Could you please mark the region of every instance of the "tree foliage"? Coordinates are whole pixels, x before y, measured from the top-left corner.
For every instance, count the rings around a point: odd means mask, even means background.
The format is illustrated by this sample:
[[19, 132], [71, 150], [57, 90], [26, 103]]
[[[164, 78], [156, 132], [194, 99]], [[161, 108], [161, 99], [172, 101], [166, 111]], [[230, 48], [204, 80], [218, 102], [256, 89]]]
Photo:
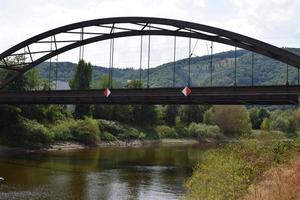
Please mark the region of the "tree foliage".
[[[71, 89], [75, 90], [79, 90], [90, 89], [92, 81], [92, 73], [93, 69], [91, 63], [87, 63], [83, 60], [80, 60], [77, 66], [75, 74], [73, 78], [73, 79], [70, 80], [69, 85]], [[84, 116], [90, 116], [91, 114], [91, 109], [89, 105], [76, 105], [75, 110], [75, 117], [78, 118], [84, 118]]]
[[214, 121], [216, 125], [218, 125], [223, 132], [228, 135], [238, 135], [250, 133], [251, 128], [250, 119], [247, 109], [243, 106], [234, 106], [236, 105], [228, 106], [223, 106], [219, 105], [213, 107], [213, 121]]
[[169, 105], [167, 106], [166, 107], [165, 112], [163, 118], [164, 118], [164, 122], [168, 125], [171, 126], [175, 125], [175, 121], [178, 114], [179, 106], [177, 105]]
[[183, 107], [182, 105], [179, 111], [179, 115], [182, 122], [188, 125], [189, 124], [193, 122], [197, 123], [202, 122], [203, 122], [203, 116], [205, 112], [208, 108], [207, 106], [191, 105], [184, 105]]
[[270, 115], [269, 111], [265, 110], [267, 109], [261, 108], [253, 108], [249, 110], [249, 115], [251, 120], [252, 126], [255, 129], [259, 129], [264, 119], [269, 117]]
[[295, 117], [291, 111], [284, 112], [279, 110], [278, 110], [274, 112], [273, 111], [270, 117], [270, 128], [271, 130], [275, 130], [282, 131], [288, 133], [293, 133], [296, 131], [297, 127], [297, 123]]

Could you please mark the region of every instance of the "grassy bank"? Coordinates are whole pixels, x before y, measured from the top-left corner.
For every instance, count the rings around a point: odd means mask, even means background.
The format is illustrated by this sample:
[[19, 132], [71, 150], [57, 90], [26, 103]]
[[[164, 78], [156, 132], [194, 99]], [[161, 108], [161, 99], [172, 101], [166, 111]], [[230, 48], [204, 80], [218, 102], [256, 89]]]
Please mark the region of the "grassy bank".
[[185, 184], [187, 191], [186, 197], [183, 199], [206, 199], [210, 200], [227, 199], [238, 199], [242, 198], [247, 194], [249, 187], [261, 179], [263, 173], [272, 167], [288, 162], [292, 157], [300, 152], [300, 141], [299, 139], [287, 141], [289, 140], [274, 141], [274, 139], [269, 136], [268, 140], [246, 139], [242, 140], [240, 144], [233, 144], [227, 145], [222, 148], [208, 151], [203, 154], [201, 160], [194, 170], [192, 177]]
[[71, 118], [59, 121], [49, 124], [44, 124], [37, 121], [28, 119], [23, 117], [18, 117], [13, 125], [8, 126], [0, 132], [0, 144], [11, 146], [35, 149], [44, 148], [54, 143], [61, 142], [75, 142], [91, 146], [98, 145], [100, 141], [111, 142], [120, 141], [143, 140], [181, 139], [208, 140], [215, 139], [219, 139], [223, 137], [222, 133], [218, 127], [199, 123], [191, 123], [188, 127], [180, 126], [171, 127], [166, 125], [148, 126], [141, 126], [129, 124], [108, 120], [98, 120], [90, 118], [86, 118], [78, 120]]
[[264, 173], [260, 181], [254, 185], [249, 189], [249, 193], [242, 199], [247, 200], [272, 200], [276, 199], [281, 200], [286, 200], [299, 199], [300, 195], [300, 156], [296, 156], [298, 157], [293, 158], [289, 163], [272, 168]]

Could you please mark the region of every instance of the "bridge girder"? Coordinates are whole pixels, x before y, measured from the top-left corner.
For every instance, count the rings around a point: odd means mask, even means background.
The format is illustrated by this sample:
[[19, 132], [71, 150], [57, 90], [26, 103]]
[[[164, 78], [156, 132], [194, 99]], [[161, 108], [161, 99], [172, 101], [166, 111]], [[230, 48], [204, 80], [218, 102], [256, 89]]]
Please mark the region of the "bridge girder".
[[[300, 57], [290, 52], [272, 45], [246, 36], [222, 29], [200, 24], [184, 21], [170, 19], [146, 17], [119, 17], [115, 18], [109, 18], [86, 21], [63, 26], [37, 35], [14, 46], [0, 54], [0, 60], [3, 63], [0, 68], [15, 71], [8, 77], [0, 83], [0, 90], [34, 67], [43, 62], [58, 55], [78, 47], [97, 42], [110, 39], [142, 35], [151, 35], [174, 36], [208, 40], [245, 49], [274, 59], [295, 67], [300, 68]], [[26, 57], [21, 63], [9, 63], [10, 59], [17, 56]], [[59, 37], [68, 38], [71, 34], [82, 37], [82, 39], [70, 40], [58, 40]], [[103, 33], [93, 31], [88, 33], [85, 29], [88, 28], [96, 28], [106, 29], [107, 32]], [[41, 45], [43, 49], [39, 49], [34, 52], [31, 47], [35, 45]], [[49, 49], [49, 44], [53, 44], [54, 48]], [[22, 52], [24, 48], [26, 51]]]
[[65, 90], [43, 91], [30, 91], [24, 92], [4, 91], [0, 92], [0, 104], [120, 104], [124, 105], [133, 104], [190, 104], [235, 104], [233, 105], [242, 104], [271, 105], [298, 105], [298, 101], [300, 92], [300, 86], [256, 86], [252, 87], [248, 86], [228, 87], [192, 87], [192, 93], [187, 97], [181, 93], [182, 88], [157, 88], [125, 89], [113, 89], [111, 94], [108, 98], [103, 94], [104, 90]]

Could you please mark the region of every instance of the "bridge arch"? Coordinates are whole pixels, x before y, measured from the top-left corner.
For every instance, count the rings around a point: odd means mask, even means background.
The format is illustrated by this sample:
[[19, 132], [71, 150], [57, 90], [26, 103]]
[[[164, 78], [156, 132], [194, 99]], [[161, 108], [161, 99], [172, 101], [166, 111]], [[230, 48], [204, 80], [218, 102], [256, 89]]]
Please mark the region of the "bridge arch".
[[[85, 21], [64, 26], [42, 33], [26, 40], [12, 47], [0, 54], [1, 68], [14, 71], [12, 75], [0, 83], [0, 90], [32, 68], [49, 59], [63, 53], [78, 47], [92, 43], [110, 39], [142, 35], [150, 35], [177, 36], [212, 41], [245, 49], [274, 59], [295, 67], [300, 68], [300, 57], [290, 52], [272, 45], [246, 36], [222, 29], [201, 24], [171, 19], [147, 17], [118, 17], [114, 18], [108, 18]], [[9, 59], [17, 56], [29, 56], [29, 62], [24, 61], [23, 63], [13, 64], [8, 63]], [[77, 35], [82, 39], [72, 40], [55, 40], [60, 34], [69, 35]], [[105, 28], [109, 31], [105, 33], [95, 32], [86, 32], [83, 30], [90, 27]], [[44, 46], [41, 50], [33, 52], [30, 48], [33, 44], [38, 44]], [[54, 48], [49, 49], [49, 44], [53, 44]], [[27, 52], [20, 52], [27, 48]], [[38, 58], [32, 55], [40, 55]], [[84, 35], [89, 37], [84, 39]]]

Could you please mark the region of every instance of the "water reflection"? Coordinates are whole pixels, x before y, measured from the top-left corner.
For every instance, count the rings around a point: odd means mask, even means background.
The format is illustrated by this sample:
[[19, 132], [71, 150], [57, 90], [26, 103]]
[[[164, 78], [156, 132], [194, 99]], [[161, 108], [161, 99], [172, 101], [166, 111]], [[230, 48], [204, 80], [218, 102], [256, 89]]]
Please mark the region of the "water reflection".
[[204, 150], [200, 146], [165, 146], [134, 148], [114, 148], [112, 147], [82, 150], [58, 152], [36, 153], [20, 153], [0, 155], [0, 176], [6, 177], [6, 183], [0, 187], [0, 199], [44, 199], [48, 200], [57, 199], [76, 199], [80, 200], [107, 199], [179, 199], [184, 192], [182, 185], [186, 178], [191, 175], [193, 166], [200, 157]]

